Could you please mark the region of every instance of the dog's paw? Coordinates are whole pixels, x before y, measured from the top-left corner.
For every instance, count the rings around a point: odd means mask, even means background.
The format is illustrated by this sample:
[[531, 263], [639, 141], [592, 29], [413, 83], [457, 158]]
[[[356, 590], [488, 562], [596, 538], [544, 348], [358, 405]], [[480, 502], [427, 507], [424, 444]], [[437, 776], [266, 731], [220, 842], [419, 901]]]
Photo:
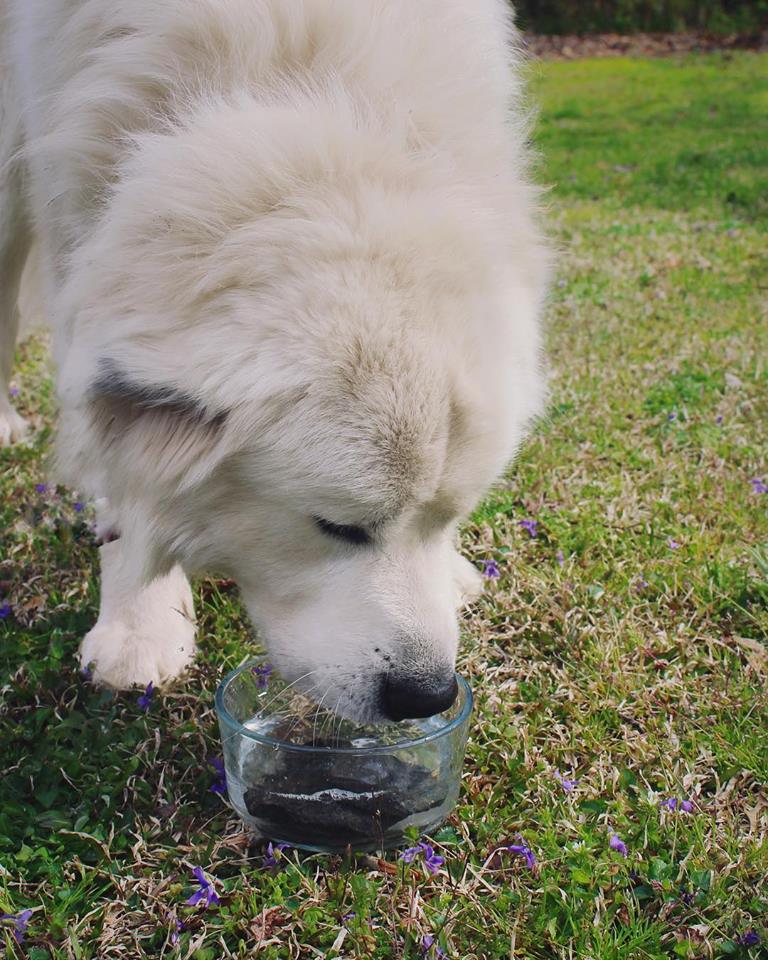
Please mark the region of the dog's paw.
[[28, 429], [28, 424], [16, 411], [9, 407], [8, 409], [0, 410], [0, 448], [10, 445], [21, 440], [25, 435]]
[[482, 576], [473, 564], [459, 554], [454, 553], [453, 577], [457, 595], [457, 606], [460, 608], [474, 601], [483, 593], [484, 585]]
[[177, 613], [175, 622], [160, 625], [149, 623], [139, 628], [132, 628], [117, 620], [98, 622], [82, 641], [78, 657], [82, 666], [90, 668], [93, 683], [117, 689], [128, 689], [137, 685], [146, 687], [150, 682], [158, 686], [179, 676], [192, 661], [195, 653], [195, 625], [183, 615]]

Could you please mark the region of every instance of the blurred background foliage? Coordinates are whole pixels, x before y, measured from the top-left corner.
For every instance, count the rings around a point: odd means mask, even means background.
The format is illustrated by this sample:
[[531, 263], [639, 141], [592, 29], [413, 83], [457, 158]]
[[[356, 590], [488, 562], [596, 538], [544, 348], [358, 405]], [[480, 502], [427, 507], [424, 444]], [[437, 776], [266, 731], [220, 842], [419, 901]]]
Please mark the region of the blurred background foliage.
[[768, 24], [768, 0], [515, 0], [514, 4], [521, 28], [538, 33], [553, 34], [604, 32], [630, 33], [637, 32], [667, 32], [689, 30], [701, 30], [723, 33], [764, 29]]

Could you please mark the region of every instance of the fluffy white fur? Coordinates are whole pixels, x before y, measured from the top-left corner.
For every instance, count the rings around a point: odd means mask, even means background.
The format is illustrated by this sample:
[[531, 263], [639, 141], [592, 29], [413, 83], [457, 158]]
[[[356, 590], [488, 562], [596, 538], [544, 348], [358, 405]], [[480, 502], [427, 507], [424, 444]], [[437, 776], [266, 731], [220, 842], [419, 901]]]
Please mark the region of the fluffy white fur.
[[[175, 676], [191, 656], [189, 595], [178, 568], [234, 576], [280, 670], [342, 712], [377, 717], [382, 677], [394, 670], [428, 684], [452, 668], [457, 640], [456, 605], [477, 579], [453, 550], [456, 525], [507, 464], [542, 402], [538, 324], [547, 258], [534, 221], [535, 193], [526, 180], [525, 136], [514, 34], [505, 0], [35, 0], [0, 1], [0, 444], [22, 432], [5, 398], [19, 278], [33, 235], [37, 240], [59, 374], [61, 477], [108, 502], [110, 521], [122, 536], [105, 551], [102, 611], [81, 652], [104, 682], [120, 686]], [[315, 524], [316, 517], [373, 531], [374, 545], [354, 548], [327, 537]]]

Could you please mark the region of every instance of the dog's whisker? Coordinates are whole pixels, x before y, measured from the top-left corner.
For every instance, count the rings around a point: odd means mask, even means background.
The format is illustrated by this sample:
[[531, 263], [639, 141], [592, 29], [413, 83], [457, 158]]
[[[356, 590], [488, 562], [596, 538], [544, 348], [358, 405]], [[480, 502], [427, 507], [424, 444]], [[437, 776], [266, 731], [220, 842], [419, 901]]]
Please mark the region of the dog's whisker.
[[[294, 715], [293, 721], [288, 729], [283, 735], [283, 739], [287, 741], [289, 740], [291, 735], [296, 728], [306, 719], [307, 715], [296, 711]], [[307, 692], [308, 697], [315, 690], [319, 689], [319, 684], [314, 684]], [[315, 705], [314, 710], [318, 709]], [[310, 716], [311, 714], [313, 711], [310, 711]]]
[[[295, 727], [302, 721], [303, 717], [294, 711], [286, 710], [283, 716], [286, 719], [293, 716], [293, 721], [289, 729], [281, 738], [287, 740]], [[242, 736], [242, 732], [239, 730], [222, 738], [222, 746], [226, 745], [229, 741], [238, 737]], [[259, 713], [254, 716], [249, 722], [263, 718], [265, 709], [267, 705], [264, 705]], [[315, 690], [319, 689], [320, 683], [314, 683], [307, 692], [308, 697]], [[281, 714], [275, 713], [271, 717], [276, 720], [281, 719]], [[274, 703], [281, 694], [277, 694], [269, 702]], [[317, 671], [310, 671], [311, 674]]]
[[[316, 669], [309, 671], [283, 687], [279, 690], [269, 699], [263, 704], [260, 705], [260, 709], [254, 718], [261, 718], [269, 707], [279, 698], [285, 695], [287, 691], [294, 687], [299, 683], [309, 677], [318, 672]], [[314, 685], [313, 689], [318, 686]]]
[[320, 711], [323, 703], [326, 697], [330, 691], [330, 687], [327, 687], [325, 692], [322, 697], [317, 706], [317, 709], [315, 713], [315, 718], [313, 724], [312, 745], [316, 744], [317, 723]]
[[327, 725], [330, 725], [330, 740], [333, 744], [335, 723], [337, 715], [336, 711], [343, 695], [343, 692], [337, 699], [335, 707], [331, 710], [327, 710], [321, 726], [320, 733], [321, 739]]
[[[337, 700], [333, 712], [333, 718], [331, 734], [331, 742], [337, 745], [340, 741], [341, 731], [343, 724], [343, 717], [337, 712], [343, 695], [342, 693]], [[335, 723], [337, 719], [339, 720], [338, 731], [334, 734]]]

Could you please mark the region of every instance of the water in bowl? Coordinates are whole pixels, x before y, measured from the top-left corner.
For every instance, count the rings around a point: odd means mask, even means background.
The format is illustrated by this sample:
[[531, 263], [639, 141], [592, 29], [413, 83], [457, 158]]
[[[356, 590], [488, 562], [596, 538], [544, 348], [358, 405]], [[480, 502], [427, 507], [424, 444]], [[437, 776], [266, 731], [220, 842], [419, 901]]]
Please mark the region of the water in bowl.
[[224, 688], [226, 710], [242, 725], [235, 733], [221, 721], [230, 799], [242, 817], [264, 837], [312, 850], [383, 849], [401, 844], [409, 826], [426, 832], [441, 822], [456, 803], [466, 735], [465, 729], [458, 736], [437, 737], [459, 710], [458, 704], [447, 713], [430, 718], [370, 726], [339, 718], [272, 675], [267, 684], [258, 672]]

